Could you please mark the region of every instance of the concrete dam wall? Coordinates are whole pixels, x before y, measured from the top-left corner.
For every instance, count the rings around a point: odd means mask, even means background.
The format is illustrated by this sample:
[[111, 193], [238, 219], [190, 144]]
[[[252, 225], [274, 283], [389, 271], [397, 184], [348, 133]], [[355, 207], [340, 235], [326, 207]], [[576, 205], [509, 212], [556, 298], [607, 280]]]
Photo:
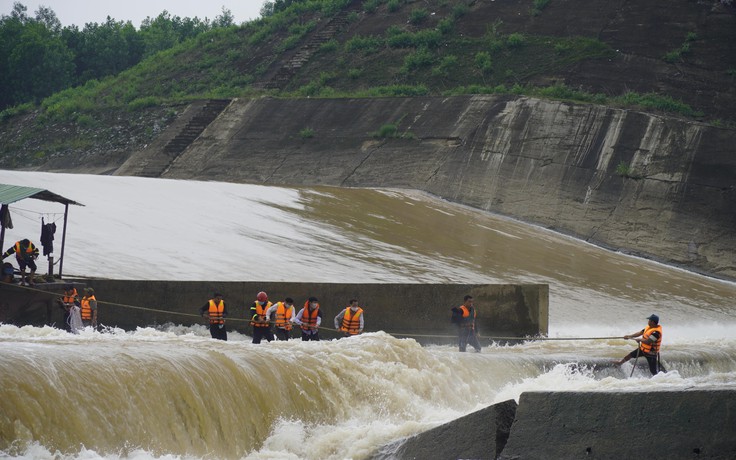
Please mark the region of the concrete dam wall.
[[460, 458], [522, 460], [575, 459], [625, 459], [643, 457], [658, 459], [698, 459], [723, 460], [736, 458], [736, 393], [733, 389], [715, 390], [616, 392], [527, 392], [521, 394], [518, 405], [512, 400], [496, 404], [425, 432], [384, 446], [371, 456], [373, 460], [395, 459], [408, 460], [431, 458], [439, 460]]
[[[234, 100], [209, 126], [160, 173], [162, 177], [289, 185], [326, 185], [360, 187], [397, 187], [423, 190], [449, 200], [539, 224], [602, 246], [648, 257], [723, 278], [736, 279], [733, 251], [736, 241], [736, 131], [666, 117], [593, 105], [582, 105], [525, 98], [486, 95], [482, 96], [366, 99], [263, 99]], [[119, 169], [120, 174], [138, 174], [137, 165], [147, 163], [139, 153]]]
[[[333, 318], [345, 307], [351, 298], [357, 298], [364, 309], [366, 332], [383, 330], [398, 336], [415, 337], [419, 342], [443, 343], [454, 342], [457, 333], [450, 321], [450, 308], [461, 305], [465, 294], [474, 296], [479, 334], [486, 336], [521, 337], [548, 333], [549, 294], [547, 285], [403, 284], [355, 284], [264, 282], [204, 282], [97, 280], [87, 280], [75, 283], [80, 295], [83, 286], [93, 287], [99, 304], [98, 322], [107, 326], [116, 326], [127, 330], [170, 322], [183, 325], [206, 324], [198, 309], [207, 302], [215, 291], [223, 294], [230, 316], [226, 328], [250, 335], [249, 309], [259, 291], [266, 290], [272, 303], [292, 296], [297, 312], [310, 296], [318, 297], [323, 314], [324, 338], [337, 337], [337, 333], [327, 330], [334, 327]], [[62, 294], [64, 283], [54, 285], [38, 285], [40, 289], [34, 291], [0, 283], [0, 322], [21, 325], [55, 324], [63, 328], [63, 315], [55, 300]]]

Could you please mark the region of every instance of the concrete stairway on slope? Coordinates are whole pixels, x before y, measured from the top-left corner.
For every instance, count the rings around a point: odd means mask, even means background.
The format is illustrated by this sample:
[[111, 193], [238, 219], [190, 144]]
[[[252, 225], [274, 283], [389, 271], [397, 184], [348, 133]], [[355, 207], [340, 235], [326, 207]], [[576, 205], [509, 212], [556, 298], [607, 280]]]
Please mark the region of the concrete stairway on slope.
[[191, 145], [232, 101], [228, 99], [212, 99], [193, 104], [182, 115], [185, 119], [173, 124], [161, 137], [158, 143], [153, 144], [132, 157], [117, 171], [115, 175], [129, 175], [147, 177], [160, 177], [174, 160]]
[[312, 34], [306, 42], [297, 51], [291, 58], [286, 61], [263, 86], [268, 89], [281, 89], [285, 87], [302, 67], [308, 62], [317, 50], [325, 43], [334, 38], [338, 31], [348, 24], [347, 16], [352, 11], [349, 9], [344, 9], [332, 18], [321, 28]]

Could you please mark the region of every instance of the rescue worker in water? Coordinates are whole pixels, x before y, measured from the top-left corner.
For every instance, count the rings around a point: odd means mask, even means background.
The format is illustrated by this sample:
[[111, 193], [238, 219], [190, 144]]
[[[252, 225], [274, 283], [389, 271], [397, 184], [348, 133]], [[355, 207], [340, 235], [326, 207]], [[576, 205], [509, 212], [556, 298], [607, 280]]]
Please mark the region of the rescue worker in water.
[[453, 320], [459, 327], [458, 335], [459, 341], [459, 352], [465, 352], [468, 344], [474, 347], [476, 352], [481, 353], [481, 347], [477, 337], [476, 326], [475, 328], [476, 312], [473, 303], [473, 297], [469, 295], [465, 295], [462, 306], [452, 308], [453, 315], [457, 320]]
[[348, 307], [342, 310], [334, 319], [335, 328], [342, 332], [345, 337], [361, 334], [364, 328], [364, 320], [363, 309], [358, 304], [357, 299], [350, 299]]
[[84, 289], [85, 294], [80, 301], [80, 309], [81, 319], [84, 327], [88, 327], [97, 328], [98, 316], [98, 307], [94, 289], [90, 287]]
[[271, 330], [271, 325], [267, 315], [268, 310], [271, 308], [272, 304], [268, 299], [267, 293], [262, 291], [257, 294], [256, 300], [250, 308], [251, 318], [251, 322], [250, 323], [253, 328], [253, 335], [252, 344], [260, 344], [262, 339], [266, 339], [269, 343], [274, 340], [274, 336]]
[[275, 335], [278, 340], [288, 341], [290, 337], [293, 323], [292, 321], [295, 316], [295, 309], [293, 305], [294, 302], [292, 298], [288, 297], [285, 300], [272, 305], [266, 312], [266, 317], [270, 319], [275, 316], [274, 324], [275, 326]]
[[227, 341], [227, 333], [225, 327], [225, 319], [228, 315], [227, 307], [225, 305], [222, 294], [218, 293], [214, 293], [213, 298], [200, 308], [200, 315], [208, 319], [210, 324], [210, 329], [211, 337], [214, 339]]
[[648, 317], [648, 324], [644, 329], [636, 333], [629, 335], [625, 335], [623, 339], [634, 339], [639, 343], [639, 347], [627, 355], [615, 364], [621, 365], [633, 358], [634, 359], [638, 356], [644, 356], [648, 363], [651, 374], [655, 375], [659, 372], [667, 372], [661, 363], [659, 357], [660, 346], [662, 341], [662, 328], [659, 324], [659, 318], [655, 313]]
[[319, 327], [321, 326], [322, 314], [318, 300], [316, 297], [309, 297], [304, 306], [297, 314], [293, 321], [301, 327], [302, 331], [302, 341], [319, 341]]

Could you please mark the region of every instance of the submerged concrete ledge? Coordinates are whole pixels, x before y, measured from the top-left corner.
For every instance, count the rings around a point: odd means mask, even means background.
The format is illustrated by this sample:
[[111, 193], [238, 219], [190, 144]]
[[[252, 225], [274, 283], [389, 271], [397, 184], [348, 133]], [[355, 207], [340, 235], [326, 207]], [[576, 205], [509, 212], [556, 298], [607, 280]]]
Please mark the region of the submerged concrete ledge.
[[[217, 292], [222, 293], [230, 314], [227, 324], [228, 329], [250, 334], [247, 312], [259, 291], [265, 290], [273, 302], [292, 296], [298, 311], [310, 295], [318, 298], [323, 312], [323, 327], [332, 328], [334, 316], [345, 307], [351, 298], [357, 298], [365, 310], [365, 330], [369, 332], [382, 330], [398, 336], [414, 337], [421, 342], [441, 343], [454, 342], [456, 335], [455, 327], [450, 322], [450, 308], [461, 304], [466, 293], [475, 297], [479, 332], [486, 336], [532, 336], [547, 333], [549, 293], [547, 284], [494, 285], [490, 284], [393, 284], [372, 283], [362, 284], [328, 283], [256, 282], [104, 280], [84, 280], [84, 284], [94, 288], [99, 304], [98, 322], [107, 326], [116, 326], [127, 330], [169, 322], [183, 325], [206, 324], [197, 311]], [[62, 291], [63, 283], [57, 283], [53, 293], [29, 291], [16, 286], [0, 285], [0, 317], [4, 323], [22, 325], [63, 324], [62, 311], [54, 305], [54, 300]], [[323, 336], [330, 338], [331, 332], [325, 329]]]
[[615, 459], [636, 458], [659, 459], [736, 459], [736, 390], [688, 390], [684, 391], [658, 391], [618, 393], [606, 392], [531, 392], [522, 394], [508, 441], [499, 459]]
[[456, 420], [411, 437], [400, 440], [382, 447], [372, 456], [370, 460], [387, 460], [402, 459], [406, 460], [447, 459], [494, 459], [501, 451], [506, 443], [517, 406], [515, 400], [508, 400], [467, 415]]
[[529, 392], [521, 394], [518, 406], [513, 400], [496, 404], [412, 437], [402, 439], [378, 449], [371, 459], [392, 459], [402, 460], [417, 459], [449, 460], [459, 459], [541, 460], [560, 459], [626, 459], [637, 458], [674, 460], [685, 459], [731, 460], [736, 458], [736, 389], [716, 390], [655, 391], [641, 392]]

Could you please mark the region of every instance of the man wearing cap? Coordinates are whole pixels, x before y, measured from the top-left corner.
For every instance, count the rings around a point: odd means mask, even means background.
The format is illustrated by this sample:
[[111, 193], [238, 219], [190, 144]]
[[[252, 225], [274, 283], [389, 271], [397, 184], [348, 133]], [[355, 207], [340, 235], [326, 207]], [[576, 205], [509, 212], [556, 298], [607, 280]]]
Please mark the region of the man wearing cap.
[[211, 337], [214, 339], [227, 341], [227, 333], [225, 327], [225, 318], [229, 315], [223, 299], [223, 295], [219, 293], [214, 293], [213, 298], [200, 308], [200, 315], [208, 319], [210, 324], [210, 329]]
[[639, 347], [627, 355], [615, 364], [620, 365], [639, 356], [644, 356], [648, 362], [651, 374], [655, 375], [659, 372], [667, 372], [659, 360], [659, 352], [662, 339], [662, 328], [659, 324], [659, 317], [655, 314], [648, 316], [648, 323], [645, 329], [633, 334], [624, 336], [623, 339], [634, 339], [639, 343]]
[[272, 304], [268, 299], [267, 293], [262, 291], [257, 294], [256, 300], [250, 308], [251, 318], [250, 324], [253, 326], [253, 335], [252, 344], [259, 344], [264, 338], [270, 342], [274, 340], [274, 336], [271, 328], [271, 324], [268, 318], [267, 313]]
[[98, 312], [97, 305], [94, 289], [90, 287], [84, 290], [85, 295], [83, 297], [81, 301], [81, 317], [84, 327], [92, 326], [93, 328], [97, 327]]
[[302, 341], [319, 341], [319, 329], [322, 319], [322, 313], [319, 307], [318, 299], [315, 297], [309, 297], [304, 306], [297, 314], [293, 321], [301, 327], [302, 331]]

